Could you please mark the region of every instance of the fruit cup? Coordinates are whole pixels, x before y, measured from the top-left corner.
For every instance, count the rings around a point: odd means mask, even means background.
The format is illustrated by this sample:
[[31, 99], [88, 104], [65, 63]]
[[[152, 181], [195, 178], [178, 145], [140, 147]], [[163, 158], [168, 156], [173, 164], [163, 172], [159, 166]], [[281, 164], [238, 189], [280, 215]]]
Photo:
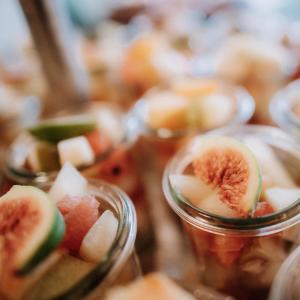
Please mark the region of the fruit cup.
[[4, 169], [8, 179], [13, 183], [26, 184], [37, 186], [54, 178], [62, 165], [67, 161], [73, 164], [85, 177], [100, 179], [116, 185], [125, 191], [133, 200], [137, 211], [139, 228], [143, 242], [150, 233], [149, 225], [145, 207], [143, 186], [135, 163], [133, 147], [134, 137], [124, 127], [122, 114], [115, 106], [106, 104], [98, 104], [82, 108], [62, 112], [57, 116], [39, 123], [19, 135], [11, 145], [6, 156]]
[[253, 114], [255, 107], [254, 101], [250, 95], [242, 88], [225, 83], [215, 78], [183, 78], [172, 81], [168, 86], [154, 89], [145, 94], [137, 103], [129, 114], [129, 122], [132, 127], [141, 134], [142, 138], [149, 144], [158, 156], [158, 162], [161, 169], [180, 146], [193, 134], [199, 132], [204, 132], [208, 130], [230, 124], [238, 124], [245, 123], [250, 119]]
[[[97, 180], [87, 180], [70, 164], [66, 163], [54, 182], [49, 182], [42, 187], [45, 192], [33, 186], [13, 186], [10, 191], [1, 197], [2, 225], [2, 239], [4, 247], [0, 249], [2, 257], [9, 257], [9, 261], [1, 260], [1, 269], [0, 298], [4, 300], [19, 299], [25, 300], [76, 299], [102, 299], [107, 289], [115, 284], [126, 283], [136, 278], [140, 273], [139, 264], [135, 254], [134, 247], [137, 225], [135, 210], [130, 200], [126, 194], [116, 187]], [[22, 208], [22, 217], [14, 227], [4, 226], [10, 222], [18, 220], [18, 207]], [[9, 214], [10, 205], [14, 207], [15, 214]], [[7, 251], [5, 247], [12, 246], [14, 240], [14, 247]], [[43, 215], [42, 219], [38, 219], [39, 213]], [[35, 210], [35, 216], [29, 213]], [[22, 245], [20, 252], [17, 245]], [[22, 234], [27, 230], [29, 235]]]
[[299, 242], [298, 237], [300, 217], [300, 191], [299, 187], [300, 149], [297, 142], [280, 130], [272, 127], [248, 125], [250, 126], [226, 127], [195, 138], [171, 160], [164, 173], [163, 188], [168, 203], [181, 220], [198, 260], [200, 280], [205, 284], [239, 299], [265, 299], [276, 272], [295, 244]]
[[300, 264], [300, 247], [297, 247], [288, 257], [284, 262], [280, 268], [273, 282], [268, 300], [279, 300], [283, 299], [288, 300], [296, 300], [300, 298], [300, 284], [299, 280]]
[[300, 137], [300, 94], [299, 90], [300, 86], [300, 80], [296, 80], [289, 84], [278, 92], [274, 97], [271, 103], [270, 108], [271, 115], [274, 122], [281, 128], [288, 133], [294, 135], [298, 140]]

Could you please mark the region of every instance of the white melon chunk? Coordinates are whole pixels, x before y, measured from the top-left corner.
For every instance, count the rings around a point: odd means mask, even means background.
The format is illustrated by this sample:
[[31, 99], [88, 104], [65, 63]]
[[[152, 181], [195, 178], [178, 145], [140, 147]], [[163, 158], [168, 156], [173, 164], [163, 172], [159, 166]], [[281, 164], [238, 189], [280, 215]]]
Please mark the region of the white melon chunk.
[[97, 126], [101, 133], [102, 133], [109, 138], [116, 144], [120, 142], [123, 136], [124, 131], [122, 127], [121, 122], [117, 117], [110, 109], [106, 109], [102, 108], [96, 113]]
[[73, 196], [81, 196], [86, 194], [87, 188], [87, 180], [69, 163], [65, 163], [64, 165], [58, 174], [49, 192], [50, 198], [56, 203], [61, 200], [64, 196], [68, 195]]
[[90, 229], [84, 238], [81, 244], [80, 249], [80, 253], [81, 257], [87, 261], [97, 263], [101, 260], [110, 248], [116, 236], [118, 228], [118, 221], [112, 212], [107, 209], [98, 219]]
[[58, 142], [58, 149], [59, 157], [61, 165], [62, 165], [67, 162], [69, 162], [75, 166], [76, 167], [83, 165], [87, 165], [93, 163], [95, 159], [95, 155], [86, 137], [82, 136], [72, 138], [68, 139]]
[[268, 176], [273, 186], [284, 188], [295, 188], [296, 186], [293, 180], [287, 171], [279, 160], [276, 156], [272, 149], [266, 144], [258, 139], [254, 137], [247, 137], [244, 142], [250, 149], [256, 157], [261, 168], [262, 174]]
[[272, 206], [276, 211], [284, 209], [289, 206], [293, 204], [296, 200], [300, 199], [300, 189], [298, 188], [291, 189], [285, 188], [280, 188], [275, 187], [267, 189], [266, 188], [265, 195], [266, 199]]
[[202, 209], [207, 212], [227, 217], [236, 217], [237, 215], [235, 211], [231, 209], [224, 203], [218, 198], [217, 192], [212, 190], [209, 186], [204, 183], [198, 178], [194, 176], [178, 174], [170, 175], [170, 182], [172, 186], [176, 191], [182, 195], [195, 206]]
[[[213, 94], [197, 100], [197, 108], [192, 110], [198, 115], [194, 117], [197, 122], [196, 123], [200, 125], [203, 129], [208, 129], [216, 127], [223, 125], [229, 121], [233, 117], [234, 109], [234, 103], [233, 99], [218, 93]], [[196, 104], [192, 105], [193, 106]]]

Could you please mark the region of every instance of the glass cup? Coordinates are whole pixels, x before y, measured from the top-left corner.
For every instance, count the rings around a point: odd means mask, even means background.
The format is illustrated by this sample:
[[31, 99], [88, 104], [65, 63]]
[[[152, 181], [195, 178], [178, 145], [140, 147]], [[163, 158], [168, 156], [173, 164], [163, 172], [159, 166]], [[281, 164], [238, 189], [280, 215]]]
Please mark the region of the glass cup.
[[[167, 162], [182, 145], [192, 136], [196, 133], [203, 132], [214, 128], [212, 127], [202, 128], [195, 126], [186, 126], [185, 128], [178, 130], [174, 130], [166, 128], [161, 128], [153, 129], [149, 124], [147, 118], [147, 112], [150, 99], [147, 99], [148, 95], [155, 94], [159, 95], [160, 92], [168, 91], [172, 91], [172, 87], [157, 88], [152, 90], [139, 100], [130, 112], [128, 116], [127, 124], [130, 129], [140, 135], [142, 143], [145, 143], [150, 146], [158, 160], [158, 166], [162, 171]], [[220, 86], [220, 90], [216, 92], [235, 100], [235, 108], [231, 118], [224, 124], [220, 124], [216, 127], [232, 124], [243, 124], [250, 120], [255, 110], [255, 104], [253, 99], [245, 89], [219, 80], [215, 78], [195, 78], [201, 80], [214, 81], [216, 85]]]
[[[199, 264], [200, 281], [220, 291], [233, 296], [238, 299], [265, 299], [273, 279], [278, 269], [291, 250], [292, 246], [300, 242], [297, 233], [299, 229], [300, 215], [300, 200], [296, 201], [290, 206], [283, 210], [264, 216], [247, 219], [228, 218], [206, 212], [188, 202], [172, 189], [169, 179], [170, 174], [181, 173], [187, 166], [187, 161], [190, 147], [194, 141], [177, 154], [170, 162], [165, 171], [163, 181], [163, 188], [168, 203], [181, 220], [184, 228], [190, 240]], [[229, 136], [242, 140], [248, 137], [255, 137], [270, 146], [287, 171], [298, 184], [300, 180], [299, 174], [300, 162], [300, 148], [297, 142], [280, 130], [272, 127], [249, 125], [248, 126], [228, 127], [213, 131], [207, 134], [213, 134]]]
[[268, 300], [279, 300], [283, 299], [288, 300], [296, 300], [300, 298], [300, 283], [299, 279], [300, 271], [300, 247], [297, 247], [288, 257], [284, 262], [277, 273], [273, 282], [269, 296]]
[[[97, 156], [93, 164], [77, 168], [85, 177], [103, 180], [119, 187], [127, 193], [133, 202], [137, 211], [138, 221], [139, 243], [138, 249], [144, 247], [148, 242], [152, 234], [151, 232], [150, 223], [144, 199], [144, 189], [135, 158], [135, 148], [134, 150], [135, 135], [124, 126], [123, 114], [118, 110], [116, 106], [103, 103], [104, 104], [95, 104], [63, 111], [53, 117], [77, 116], [94, 113], [103, 109], [111, 111], [118, 122], [120, 122], [119, 126], [122, 131], [118, 141], [111, 146], [104, 152]], [[6, 176], [6, 180], [4, 180], [2, 190], [7, 190], [13, 183], [39, 186], [55, 178], [59, 170], [48, 172], [43, 171], [37, 172], [30, 170], [26, 167], [26, 160], [30, 151], [35, 141], [27, 132], [23, 132], [13, 142], [7, 152], [4, 164], [4, 172]]]
[[289, 84], [278, 92], [274, 97], [270, 105], [270, 110], [273, 121], [282, 129], [288, 133], [294, 135], [298, 140], [300, 137], [300, 91], [299, 93], [300, 85], [300, 80], [296, 80]]
[[[14, 299], [30, 300], [71, 299], [102, 299], [107, 289], [116, 284], [124, 284], [136, 278], [140, 275], [140, 269], [139, 262], [135, 254], [134, 245], [136, 236], [137, 224], [136, 216], [133, 204], [127, 195], [122, 191], [114, 186], [98, 180], [89, 180], [88, 189], [89, 194], [95, 196], [100, 204], [101, 209], [109, 209], [118, 220], [118, 228], [116, 236], [109, 250], [99, 263], [93, 265], [82, 262], [83, 266], [77, 262], [72, 266], [72, 262], [66, 263], [65, 253], [53, 263], [51, 264], [50, 268], [37, 274], [31, 273], [21, 281], [17, 287], [20, 294], [14, 291]], [[49, 182], [42, 187], [46, 190], [51, 186], [52, 182]], [[65, 266], [64, 270], [61, 269], [61, 265]], [[7, 293], [11, 294], [12, 290]]]

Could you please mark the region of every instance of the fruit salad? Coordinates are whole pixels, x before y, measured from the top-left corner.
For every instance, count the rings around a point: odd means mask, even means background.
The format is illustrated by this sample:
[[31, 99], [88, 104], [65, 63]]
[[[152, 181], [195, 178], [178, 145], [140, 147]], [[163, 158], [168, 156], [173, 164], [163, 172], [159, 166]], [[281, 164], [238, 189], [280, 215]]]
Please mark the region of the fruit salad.
[[154, 89], [145, 94], [132, 110], [131, 115], [135, 122], [138, 129], [153, 145], [157, 153], [161, 154], [162, 158], [162, 166], [172, 156], [180, 144], [184, 143], [184, 139], [194, 132], [202, 132], [229, 124], [234, 124], [247, 122], [252, 116], [254, 109], [254, 102], [250, 95], [243, 89], [225, 83], [215, 78], [184, 77], [184, 78], [173, 80], [168, 86]]
[[142, 237], [141, 241], [146, 241], [151, 231], [144, 199], [144, 189], [135, 160], [134, 139], [134, 134], [128, 133], [121, 114], [115, 107], [103, 104], [93, 106], [84, 113], [70, 115], [47, 120], [28, 128], [27, 132], [20, 135], [12, 144], [7, 155], [5, 169], [7, 177], [14, 183], [39, 185], [52, 179], [63, 164], [69, 162], [74, 166], [86, 177], [100, 179], [116, 185], [126, 192], [134, 202], [138, 214], [139, 224], [139, 231]]
[[298, 242], [297, 238], [300, 204], [299, 170], [300, 166], [299, 146], [294, 140], [273, 127], [242, 126], [237, 128], [230, 127], [214, 131], [212, 133], [196, 137], [180, 152], [172, 159], [165, 172], [164, 179], [164, 190], [168, 203], [181, 218], [184, 227], [190, 239], [199, 263], [201, 279], [204, 283], [239, 299], [265, 299], [277, 270], [290, 251], [293, 244]]
[[[132, 206], [125, 194], [115, 188], [101, 182], [88, 182], [70, 163], [66, 162], [53, 183], [42, 190], [36, 187], [15, 185], [5, 194], [0, 199], [0, 236], [1, 240], [0, 257], [0, 299], [52, 299], [66, 295], [73, 295], [72, 299], [81, 299], [88, 292], [96, 288], [97, 284], [105, 281], [107, 277], [118, 276], [114, 269], [116, 254], [119, 265], [117, 273], [122, 269], [132, 253], [135, 238], [136, 226], [135, 214]], [[90, 286], [88, 290], [84, 289], [86, 285]]]

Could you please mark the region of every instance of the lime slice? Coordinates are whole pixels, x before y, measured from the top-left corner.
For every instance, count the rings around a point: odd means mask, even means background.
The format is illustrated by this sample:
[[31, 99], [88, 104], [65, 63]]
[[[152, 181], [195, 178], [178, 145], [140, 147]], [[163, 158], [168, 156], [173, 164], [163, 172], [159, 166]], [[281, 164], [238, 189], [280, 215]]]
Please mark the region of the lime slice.
[[94, 119], [89, 117], [70, 117], [66, 118], [60, 118], [47, 121], [38, 124], [27, 129], [31, 134], [35, 137], [41, 140], [44, 140], [50, 142], [56, 143], [62, 140], [82, 135], [91, 131], [96, 127], [96, 123]]

